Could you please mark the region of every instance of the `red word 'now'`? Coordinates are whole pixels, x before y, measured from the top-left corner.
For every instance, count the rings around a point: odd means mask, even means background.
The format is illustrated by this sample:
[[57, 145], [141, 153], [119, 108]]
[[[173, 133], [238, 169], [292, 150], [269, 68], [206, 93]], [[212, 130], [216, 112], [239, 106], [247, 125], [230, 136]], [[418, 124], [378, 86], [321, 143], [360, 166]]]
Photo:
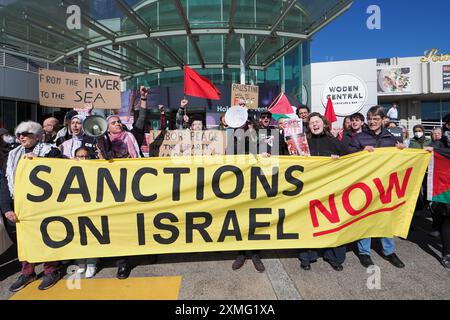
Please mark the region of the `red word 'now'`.
[[[352, 185], [343, 192], [342, 197], [342, 205], [347, 213], [352, 216], [357, 216], [363, 212], [372, 204], [374, 197], [372, 190], [366, 183], [360, 182]], [[389, 184], [387, 190], [379, 178], [372, 179], [378, 191], [379, 197], [382, 204], [387, 204], [392, 202], [392, 192], [394, 188], [398, 199], [400, 199], [404, 197], [413, 168], [408, 168], [401, 184], [401, 186], [397, 172], [392, 173], [389, 178]], [[319, 223], [317, 215], [318, 210], [330, 223], [340, 223], [340, 217], [336, 204], [335, 193], [328, 196], [328, 208], [318, 199], [311, 200], [309, 206], [312, 223], [315, 228], [319, 227]], [[360, 190], [364, 193], [365, 203], [363, 207], [359, 209], [354, 208], [351, 202], [351, 195], [354, 190]]]

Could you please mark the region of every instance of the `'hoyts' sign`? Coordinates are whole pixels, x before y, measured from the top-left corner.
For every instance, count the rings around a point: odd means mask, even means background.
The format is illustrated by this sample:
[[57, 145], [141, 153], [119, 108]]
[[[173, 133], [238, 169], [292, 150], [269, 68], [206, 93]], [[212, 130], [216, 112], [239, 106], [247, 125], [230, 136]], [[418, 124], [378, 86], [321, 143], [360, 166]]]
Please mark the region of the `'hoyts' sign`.
[[331, 97], [336, 115], [341, 116], [347, 116], [360, 111], [364, 105], [367, 99], [367, 86], [361, 79], [353, 75], [347, 74], [339, 75], [331, 79], [326, 85], [322, 94], [322, 102], [325, 108], [328, 96]]

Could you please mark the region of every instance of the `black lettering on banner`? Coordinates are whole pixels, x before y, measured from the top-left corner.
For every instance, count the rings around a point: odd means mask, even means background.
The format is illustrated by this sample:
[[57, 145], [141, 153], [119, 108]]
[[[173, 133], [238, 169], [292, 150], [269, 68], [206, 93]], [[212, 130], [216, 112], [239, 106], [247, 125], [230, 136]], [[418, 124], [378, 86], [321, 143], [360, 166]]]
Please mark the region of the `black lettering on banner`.
[[286, 217], [285, 210], [286, 209], [280, 209], [278, 210], [279, 214], [279, 219], [277, 225], [277, 240], [300, 239], [299, 238], [299, 234], [297, 233], [284, 233], [284, 222]]
[[257, 234], [255, 233], [257, 228], [268, 227], [270, 226], [270, 222], [257, 222], [256, 220], [256, 216], [260, 214], [272, 214], [272, 212], [271, 208], [250, 208], [249, 211], [249, 229], [248, 240], [270, 240], [270, 235], [268, 234]]
[[[64, 182], [59, 195], [56, 202], [64, 202], [69, 194], [81, 194], [84, 202], [91, 202], [91, 198], [89, 192], [85, 178], [82, 168], [78, 166], [75, 166], [70, 169]], [[71, 188], [72, 184], [75, 178], [77, 179], [79, 186], [78, 188]]]
[[135, 199], [136, 200], [142, 202], [149, 202], [153, 201], [157, 199], [157, 195], [156, 193], [148, 196], [143, 195], [140, 189], [140, 182], [142, 177], [146, 174], [151, 174], [155, 176], [159, 175], [158, 174], [157, 170], [152, 168], [140, 168], [135, 174], [132, 181], [132, 192]]
[[283, 191], [283, 194], [287, 196], [295, 196], [301, 193], [301, 192], [303, 188], [303, 182], [292, 175], [293, 172], [297, 171], [304, 172], [304, 167], [297, 165], [288, 168], [285, 172], [285, 178], [287, 182], [297, 187], [293, 190], [287, 190]]
[[[232, 199], [238, 196], [242, 192], [244, 185], [244, 177], [242, 171], [238, 167], [229, 165], [231, 166], [223, 166], [219, 168], [215, 172], [213, 176], [212, 183], [212, 187], [213, 191], [218, 198], [225, 199]], [[222, 174], [227, 172], [231, 172], [235, 174], [236, 180], [236, 185], [234, 190], [230, 193], [224, 193], [220, 188], [220, 182]]]
[[[205, 229], [211, 225], [212, 221], [212, 215], [207, 212], [186, 212], [186, 243], [193, 243], [193, 229], [197, 230], [200, 234], [205, 242], [212, 242], [213, 240]], [[203, 218], [205, 222], [201, 223], [194, 223], [195, 218]]]
[[172, 200], [175, 201], [180, 201], [180, 190], [181, 178], [181, 174], [186, 174], [190, 173], [190, 168], [164, 168], [163, 172], [166, 174], [173, 174], [173, 179]]
[[144, 214], [142, 213], [138, 213], [137, 216], [137, 222], [138, 240], [139, 246], [145, 245], [146, 244], [145, 231], [145, 227]]
[[[70, 221], [66, 218], [58, 216], [48, 217], [43, 220], [40, 226], [41, 235], [44, 243], [50, 248], [55, 249], [61, 248], [68, 244], [73, 240], [74, 236], [74, 230], [73, 226]], [[66, 232], [66, 236], [63, 240], [57, 241], [53, 240], [50, 236], [48, 232], [48, 225], [53, 222], [59, 222], [63, 224], [65, 228]]]
[[268, 198], [275, 197], [278, 193], [278, 186], [279, 168], [277, 167], [272, 168], [272, 186], [270, 186], [266, 176], [263, 173], [260, 167], [251, 167], [251, 183], [250, 187], [251, 193], [251, 199], [257, 199], [257, 181], [258, 179], [261, 183]]
[[51, 168], [47, 166], [40, 165], [33, 168], [33, 169], [30, 173], [29, 179], [32, 184], [43, 189], [43, 194], [39, 196], [32, 195], [28, 193], [27, 194], [27, 200], [34, 202], [43, 202], [49, 199], [52, 194], [53, 190], [51, 184], [43, 180], [42, 180], [37, 176], [39, 172], [42, 172], [51, 173]]
[[111, 172], [106, 168], [98, 168], [97, 189], [97, 193], [96, 202], [102, 202], [104, 197], [104, 186], [105, 180], [114, 198], [115, 202], [124, 202], [126, 197], [127, 169], [123, 168], [120, 169], [120, 187], [118, 188], [112, 177]]
[[205, 175], [205, 169], [203, 168], [198, 168], [197, 171], [197, 178], [196, 195], [196, 199], [199, 200], [203, 200], [204, 198], [204, 193]]
[[[231, 237], [235, 237], [237, 241], [242, 241], [242, 236], [238, 222], [237, 216], [235, 210], [229, 210], [226, 215], [224, 221], [221, 232], [218, 239], [218, 242], [224, 242], [225, 238], [226, 237], [230, 236]], [[229, 229], [230, 221], [233, 225], [233, 229]]]
[[108, 216], [101, 216], [102, 233], [99, 231], [89, 217], [78, 217], [79, 230], [80, 234], [80, 243], [83, 247], [87, 245], [87, 234], [86, 230], [89, 229], [90, 231], [95, 237], [100, 244], [110, 244], [110, 237], [108, 221]]
[[166, 213], [160, 213], [155, 216], [154, 221], [154, 225], [157, 229], [161, 230], [165, 230], [171, 232], [171, 236], [168, 238], [164, 238], [159, 234], [154, 234], [153, 238], [157, 242], [161, 244], [171, 244], [175, 242], [178, 238], [179, 236], [179, 232], [178, 228], [172, 225], [162, 223], [161, 220], [166, 219], [167, 219], [171, 222], [174, 223], [179, 221], [177, 217], [173, 214], [168, 212]]

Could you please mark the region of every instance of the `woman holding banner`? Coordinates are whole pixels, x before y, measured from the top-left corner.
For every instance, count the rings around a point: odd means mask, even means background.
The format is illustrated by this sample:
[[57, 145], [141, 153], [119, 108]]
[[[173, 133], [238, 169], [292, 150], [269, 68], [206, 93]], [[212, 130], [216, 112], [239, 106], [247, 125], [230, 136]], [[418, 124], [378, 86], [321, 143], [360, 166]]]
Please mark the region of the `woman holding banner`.
[[[19, 123], [16, 129], [15, 133], [21, 145], [10, 151], [7, 161], [3, 164], [3, 176], [1, 182], [1, 205], [2, 211], [7, 219], [9, 224], [14, 224], [19, 221], [14, 210], [14, 181], [18, 164], [21, 159], [25, 156], [30, 158], [35, 157], [41, 157], [58, 158], [62, 155], [58, 149], [47, 143], [40, 142], [44, 133], [42, 126], [38, 123], [31, 121]], [[13, 283], [9, 289], [12, 292], [17, 292], [33, 281], [37, 278], [35, 271], [35, 263], [30, 263], [26, 261], [22, 261], [22, 267], [21, 274], [17, 280]], [[59, 262], [44, 262], [44, 275], [41, 283], [38, 288], [40, 290], [46, 290], [53, 286], [60, 278], [60, 273], [58, 269]]]
[[[332, 136], [327, 119], [319, 113], [314, 112], [309, 115], [307, 119], [309, 129], [306, 134], [311, 156], [323, 156], [337, 159], [347, 153], [342, 142]], [[345, 245], [334, 248], [327, 248], [323, 249], [323, 257], [332, 267], [335, 271], [343, 271], [343, 266], [342, 265], [345, 260], [346, 254], [346, 246]], [[316, 261], [319, 255], [318, 250], [310, 249], [300, 249], [299, 256], [301, 263], [301, 268], [305, 270], [310, 270], [311, 268], [310, 263]]]

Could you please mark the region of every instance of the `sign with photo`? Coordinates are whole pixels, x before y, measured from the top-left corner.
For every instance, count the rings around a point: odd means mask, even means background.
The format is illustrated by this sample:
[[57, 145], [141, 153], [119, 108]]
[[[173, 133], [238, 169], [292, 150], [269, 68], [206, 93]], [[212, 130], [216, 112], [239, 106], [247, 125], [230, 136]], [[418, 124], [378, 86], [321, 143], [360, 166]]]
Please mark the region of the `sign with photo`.
[[290, 155], [306, 156], [310, 156], [310, 152], [306, 137], [303, 131], [303, 122], [300, 120], [294, 119], [290, 119], [285, 122], [284, 133], [288, 149]]
[[398, 93], [411, 92], [411, 68], [407, 67], [402, 68], [394, 67], [387, 68], [377, 69], [377, 75], [378, 93], [384, 94], [393, 93]]
[[328, 97], [329, 95], [333, 103], [335, 114], [338, 116], [347, 116], [360, 111], [363, 107], [368, 97], [368, 90], [366, 84], [357, 76], [349, 74], [342, 74], [333, 78], [326, 84], [322, 93], [322, 103], [324, 107], [327, 105]]
[[235, 106], [239, 105], [239, 99], [245, 99], [246, 107], [250, 109], [254, 109], [258, 108], [259, 88], [258, 86], [247, 85], [239, 84], [232, 84], [231, 97], [231, 106]]
[[450, 65], [443, 65], [443, 90], [450, 90]]

